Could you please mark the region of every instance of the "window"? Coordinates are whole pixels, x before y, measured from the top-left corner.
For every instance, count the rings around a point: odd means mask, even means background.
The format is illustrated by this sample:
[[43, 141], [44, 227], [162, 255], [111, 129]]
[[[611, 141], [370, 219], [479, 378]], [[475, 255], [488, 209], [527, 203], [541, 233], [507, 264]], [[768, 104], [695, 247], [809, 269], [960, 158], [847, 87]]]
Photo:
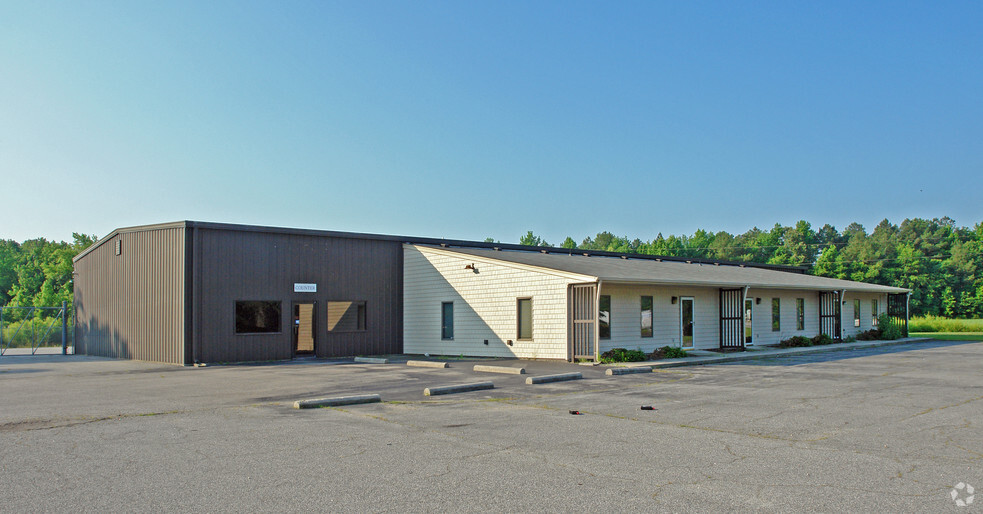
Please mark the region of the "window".
[[366, 330], [366, 309], [364, 301], [329, 301], [327, 304], [327, 332], [353, 332]]
[[861, 317], [861, 303], [859, 299], [855, 299], [853, 302], [854, 316], [854, 327], [861, 327], [861, 321], [860, 323]]
[[599, 298], [599, 303], [598, 322], [600, 338], [603, 339], [610, 339], [611, 335], [610, 328], [610, 311], [611, 297], [608, 295], [601, 295]]
[[780, 298], [772, 298], [772, 331], [780, 331]]
[[281, 331], [281, 302], [277, 301], [235, 301], [235, 333], [240, 334], [265, 333], [276, 333]]
[[879, 316], [878, 307], [878, 299], [871, 299], [872, 325], [874, 327], [878, 326], [878, 314]]
[[804, 330], [804, 315], [805, 311], [803, 298], [797, 298], [796, 300], [797, 318], [796, 327], [798, 331]]
[[532, 298], [519, 298], [517, 301], [517, 340], [531, 340], [533, 337], [533, 323]]
[[454, 336], [453, 304], [454, 302], [443, 302], [441, 308], [441, 340], [453, 340]]
[[640, 337], [647, 338], [653, 337], [653, 296], [641, 296], [641, 328]]

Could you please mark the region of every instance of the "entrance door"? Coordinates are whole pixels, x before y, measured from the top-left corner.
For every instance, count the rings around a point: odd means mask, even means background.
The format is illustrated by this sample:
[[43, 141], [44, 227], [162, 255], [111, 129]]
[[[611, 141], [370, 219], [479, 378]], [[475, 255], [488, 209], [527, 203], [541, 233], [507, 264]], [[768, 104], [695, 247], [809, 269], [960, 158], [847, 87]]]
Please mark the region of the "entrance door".
[[296, 354], [310, 354], [314, 353], [314, 341], [315, 337], [314, 320], [315, 303], [295, 303], [293, 306], [293, 329], [294, 349]]
[[568, 289], [568, 359], [572, 361], [576, 359], [595, 359], [595, 326], [596, 322], [595, 297], [597, 285], [592, 284], [586, 285], [571, 285]]
[[744, 319], [745, 345], [752, 345], [753, 343], [752, 337], [753, 333], [753, 328], [752, 315], [754, 302], [750, 299], [745, 300], [744, 313], [745, 311]]
[[694, 299], [691, 297], [683, 297], [680, 301], [681, 340], [681, 344], [682, 348], [693, 348], [694, 344]]

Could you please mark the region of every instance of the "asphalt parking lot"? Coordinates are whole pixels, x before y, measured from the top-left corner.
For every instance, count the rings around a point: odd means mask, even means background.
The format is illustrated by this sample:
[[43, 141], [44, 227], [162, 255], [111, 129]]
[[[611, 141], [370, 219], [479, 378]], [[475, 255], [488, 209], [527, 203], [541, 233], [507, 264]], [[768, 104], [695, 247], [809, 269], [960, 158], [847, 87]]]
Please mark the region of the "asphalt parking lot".
[[[0, 357], [0, 511], [300, 511], [653, 511], [759, 510], [774, 511], [978, 511], [982, 501], [959, 508], [949, 494], [959, 482], [983, 488], [983, 343], [930, 341], [883, 348], [806, 355], [606, 377], [602, 368], [551, 362], [478, 362], [526, 367], [528, 375], [502, 375], [471, 372], [474, 361], [451, 361], [449, 369], [412, 368], [402, 364], [359, 364], [320, 362], [187, 368], [74, 356]], [[383, 403], [308, 410], [292, 409], [294, 399], [380, 393]], [[427, 398], [423, 388], [491, 380], [496, 389]], [[526, 386], [526, 376], [581, 371], [583, 380]]]

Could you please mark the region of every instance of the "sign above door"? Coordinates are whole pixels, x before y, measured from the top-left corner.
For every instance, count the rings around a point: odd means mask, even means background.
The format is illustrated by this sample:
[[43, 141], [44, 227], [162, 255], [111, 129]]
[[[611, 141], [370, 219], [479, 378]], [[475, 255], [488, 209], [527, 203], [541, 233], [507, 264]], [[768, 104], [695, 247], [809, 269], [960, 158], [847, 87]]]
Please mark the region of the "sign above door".
[[294, 292], [298, 292], [317, 293], [317, 283], [294, 283]]

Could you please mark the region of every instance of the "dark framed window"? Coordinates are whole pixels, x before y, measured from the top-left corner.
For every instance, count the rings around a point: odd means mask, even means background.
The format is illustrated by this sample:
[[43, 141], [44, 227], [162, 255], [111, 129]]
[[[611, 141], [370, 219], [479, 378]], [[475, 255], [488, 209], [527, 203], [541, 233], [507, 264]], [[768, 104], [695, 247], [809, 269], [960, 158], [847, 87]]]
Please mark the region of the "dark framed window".
[[602, 339], [610, 339], [611, 335], [610, 326], [610, 320], [611, 298], [609, 295], [601, 295], [599, 298], [598, 323], [599, 331], [599, 337]]
[[441, 305], [441, 340], [453, 340], [454, 336], [454, 307], [453, 302], [443, 302]]
[[517, 340], [531, 340], [533, 337], [533, 321], [532, 298], [519, 298], [517, 301]]
[[363, 301], [327, 301], [327, 330], [329, 333], [336, 332], [354, 332], [366, 330], [366, 303]]
[[879, 316], [878, 307], [878, 299], [871, 299], [872, 326], [878, 326], [878, 314]]
[[853, 301], [854, 317], [854, 327], [861, 327], [861, 302], [858, 298]]
[[780, 298], [772, 298], [772, 331], [780, 331], [781, 329], [780, 319], [781, 315], [781, 309]]
[[804, 318], [805, 314], [804, 299], [802, 298], [797, 298], [796, 301], [797, 316], [796, 319], [796, 329], [800, 331], [805, 329]]
[[235, 301], [235, 334], [244, 334], [277, 333], [281, 331], [281, 301]]
[[653, 337], [653, 296], [642, 296], [640, 302], [641, 317], [640, 321], [641, 325], [640, 336], [644, 338], [648, 338]]

